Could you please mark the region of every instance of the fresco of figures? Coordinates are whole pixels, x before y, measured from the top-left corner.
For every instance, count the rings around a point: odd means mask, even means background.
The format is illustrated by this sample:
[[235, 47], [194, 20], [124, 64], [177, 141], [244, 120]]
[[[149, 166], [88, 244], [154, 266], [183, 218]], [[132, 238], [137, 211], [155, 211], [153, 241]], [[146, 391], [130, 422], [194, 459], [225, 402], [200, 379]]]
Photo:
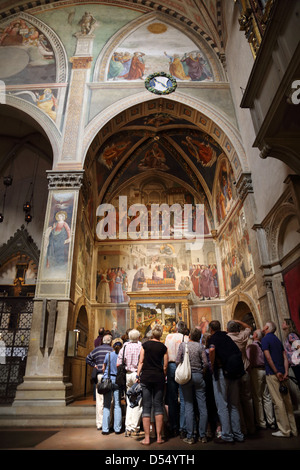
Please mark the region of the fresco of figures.
[[219, 239], [223, 276], [225, 294], [228, 295], [228, 293], [246, 281], [254, 272], [251, 250], [249, 239], [249, 234], [243, 209], [230, 221], [224, 233]]
[[113, 53], [109, 65], [107, 77], [108, 81], [130, 81], [143, 80], [155, 70], [162, 71], [171, 75], [179, 81], [213, 81], [213, 75], [208, 61], [202, 50], [201, 50], [186, 36], [178, 30], [164, 23], [153, 22], [142, 26], [133, 33], [127, 37]]
[[42, 273], [43, 279], [65, 279], [67, 274], [69, 255], [69, 248], [71, 241], [71, 228], [73, 215], [74, 197], [74, 193], [62, 192], [54, 192], [52, 196], [48, 220], [48, 226], [45, 231], [43, 248], [44, 258]]
[[[98, 302], [102, 304], [112, 303], [117, 304], [128, 303], [129, 298], [127, 293], [134, 292], [168, 291], [179, 290], [190, 291], [191, 301], [195, 303], [205, 300], [211, 300], [219, 297], [219, 282], [214, 250], [212, 242], [206, 241], [202, 250], [198, 252], [188, 251], [185, 242], [164, 243], [160, 242], [114, 245], [100, 245], [98, 251], [98, 264], [96, 296]], [[195, 259], [200, 262], [193, 262]]]
[[223, 222], [233, 205], [234, 201], [236, 197], [236, 192], [235, 187], [233, 183], [234, 179], [233, 171], [229, 162], [227, 158], [221, 159], [221, 161], [217, 175], [216, 200], [216, 210], [217, 220], [220, 225]]
[[[45, 76], [48, 83], [54, 83], [56, 80], [56, 69], [54, 52], [46, 36], [33, 25], [21, 18], [17, 18], [1, 27], [0, 35], [0, 56], [1, 60], [0, 79], [5, 80], [6, 85], [33, 83], [41, 83], [45, 82]], [[13, 51], [14, 61], [10, 60]]]

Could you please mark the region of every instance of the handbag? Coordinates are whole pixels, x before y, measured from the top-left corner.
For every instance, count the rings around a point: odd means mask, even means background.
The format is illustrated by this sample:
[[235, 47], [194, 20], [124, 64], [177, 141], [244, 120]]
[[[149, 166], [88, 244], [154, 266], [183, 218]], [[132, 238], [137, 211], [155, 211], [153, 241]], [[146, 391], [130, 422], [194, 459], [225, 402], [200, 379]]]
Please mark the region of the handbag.
[[109, 352], [108, 371], [108, 376], [106, 377], [102, 377], [101, 381], [97, 384], [97, 392], [102, 395], [114, 390], [112, 389], [114, 389], [112, 381], [110, 377], [110, 354]]
[[191, 378], [191, 369], [189, 356], [187, 344], [185, 342], [185, 350], [183, 360], [177, 367], [175, 373], [175, 380], [178, 384], [182, 385], [188, 383]]
[[123, 351], [122, 363], [117, 367], [116, 383], [120, 388], [121, 389], [125, 389], [126, 387], [126, 367], [124, 359], [125, 351], [125, 347], [127, 346], [124, 346]]

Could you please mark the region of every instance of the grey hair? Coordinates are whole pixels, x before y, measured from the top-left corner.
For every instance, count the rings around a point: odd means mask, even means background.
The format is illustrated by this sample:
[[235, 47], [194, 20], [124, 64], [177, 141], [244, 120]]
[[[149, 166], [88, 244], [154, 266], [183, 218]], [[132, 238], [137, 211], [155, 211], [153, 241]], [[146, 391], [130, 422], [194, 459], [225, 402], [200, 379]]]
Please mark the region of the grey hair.
[[105, 335], [103, 338], [103, 344], [111, 344], [112, 340], [112, 336], [110, 335]]
[[230, 332], [239, 332], [240, 330], [240, 325], [233, 320], [230, 320], [227, 324], [227, 331]]
[[138, 342], [138, 341], [140, 337], [140, 333], [137, 329], [134, 329], [130, 330], [130, 331], [128, 335], [130, 341], [134, 342]]
[[267, 327], [268, 325], [269, 332], [275, 333], [273, 332], [275, 332], [277, 328], [275, 323], [273, 321], [269, 321], [267, 322], [266, 323]]
[[258, 340], [260, 341], [262, 338], [262, 333], [260, 329], [256, 329], [258, 330], [255, 330], [253, 334], [255, 333]]

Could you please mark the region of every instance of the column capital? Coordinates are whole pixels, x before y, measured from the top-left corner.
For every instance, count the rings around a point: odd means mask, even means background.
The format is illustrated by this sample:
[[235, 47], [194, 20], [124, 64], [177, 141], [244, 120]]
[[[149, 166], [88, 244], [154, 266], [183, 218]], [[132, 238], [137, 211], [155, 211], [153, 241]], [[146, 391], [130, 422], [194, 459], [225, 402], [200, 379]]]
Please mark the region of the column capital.
[[84, 170], [76, 171], [55, 171], [51, 170], [47, 171], [48, 185], [48, 189], [80, 189], [83, 183], [84, 174]]

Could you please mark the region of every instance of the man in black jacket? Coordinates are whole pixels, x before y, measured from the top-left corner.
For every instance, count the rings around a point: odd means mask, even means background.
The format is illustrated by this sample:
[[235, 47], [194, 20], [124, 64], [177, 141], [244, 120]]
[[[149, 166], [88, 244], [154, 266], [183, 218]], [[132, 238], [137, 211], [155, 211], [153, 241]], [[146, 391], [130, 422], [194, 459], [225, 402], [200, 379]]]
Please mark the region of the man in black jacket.
[[[224, 444], [244, 441], [244, 436], [241, 431], [239, 409], [238, 411], [239, 397], [239, 378], [243, 375], [244, 371], [242, 363], [241, 352], [237, 346], [225, 331], [221, 331], [221, 326], [219, 321], [215, 320], [209, 323], [209, 330], [211, 335], [208, 341], [209, 356], [213, 372], [213, 385], [215, 400], [221, 425], [221, 436], [215, 439], [216, 443]], [[237, 364], [240, 371], [236, 373], [233, 366], [229, 368], [229, 364]]]

